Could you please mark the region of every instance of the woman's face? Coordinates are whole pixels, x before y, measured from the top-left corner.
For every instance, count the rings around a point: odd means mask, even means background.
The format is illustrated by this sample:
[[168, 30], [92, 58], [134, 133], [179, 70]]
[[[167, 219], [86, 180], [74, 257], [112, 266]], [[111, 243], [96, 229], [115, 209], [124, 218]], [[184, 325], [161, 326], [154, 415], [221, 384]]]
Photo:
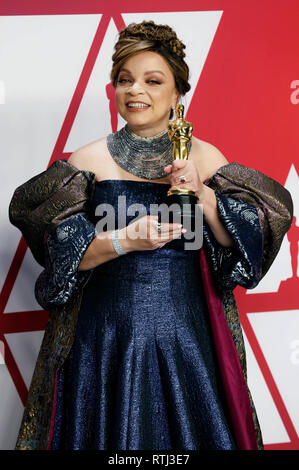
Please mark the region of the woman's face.
[[116, 103], [119, 113], [127, 122], [130, 129], [138, 135], [145, 137], [149, 137], [158, 133], [167, 128], [169, 121], [170, 112], [172, 107], [176, 106], [179, 97], [179, 93], [176, 89], [173, 73], [167, 62], [160, 54], [150, 51], [146, 51], [135, 54], [125, 62], [120, 70], [117, 81], [115, 92]]

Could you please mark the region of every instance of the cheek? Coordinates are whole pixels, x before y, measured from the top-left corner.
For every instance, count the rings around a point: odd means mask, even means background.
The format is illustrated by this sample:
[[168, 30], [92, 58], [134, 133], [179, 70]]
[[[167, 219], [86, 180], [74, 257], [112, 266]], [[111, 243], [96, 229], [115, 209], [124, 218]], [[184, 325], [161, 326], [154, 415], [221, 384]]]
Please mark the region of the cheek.
[[123, 102], [124, 98], [124, 92], [123, 94], [122, 90], [116, 88], [115, 93], [115, 101], [116, 105], [121, 104]]
[[166, 105], [164, 104], [168, 105], [171, 103], [172, 99], [172, 90], [171, 90], [167, 88], [162, 89], [164, 90], [159, 90], [159, 92], [157, 98], [161, 103], [161, 104]]
[[168, 92], [159, 90], [158, 92], [152, 93], [152, 97], [155, 105], [156, 107], [163, 108], [167, 107], [171, 103], [171, 99]]

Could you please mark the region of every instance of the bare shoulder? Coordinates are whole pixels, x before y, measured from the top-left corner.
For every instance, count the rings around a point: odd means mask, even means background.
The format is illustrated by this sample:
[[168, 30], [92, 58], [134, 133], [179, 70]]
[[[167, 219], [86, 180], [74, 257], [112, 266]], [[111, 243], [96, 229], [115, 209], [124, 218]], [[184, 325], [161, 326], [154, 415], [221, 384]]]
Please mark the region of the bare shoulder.
[[75, 150], [69, 157], [68, 162], [80, 170], [90, 170], [94, 169], [96, 163], [99, 158], [99, 155], [104, 155], [107, 151], [106, 140], [106, 136], [105, 136], [95, 141], [93, 141]]
[[193, 158], [194, 162], [197, 166], [202, 180], [209, 178], [221, 167], [229, 163], [225, 156], [223, 154], [217, 147], [210, 143], [192, 136], [192, 142]]

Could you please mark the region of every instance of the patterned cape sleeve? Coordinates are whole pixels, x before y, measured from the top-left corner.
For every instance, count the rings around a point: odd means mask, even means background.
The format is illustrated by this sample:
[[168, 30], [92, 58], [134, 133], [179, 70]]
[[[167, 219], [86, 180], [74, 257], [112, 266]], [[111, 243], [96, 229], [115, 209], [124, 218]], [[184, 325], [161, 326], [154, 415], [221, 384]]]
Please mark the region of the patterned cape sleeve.
[[234, 162], [221, 167], [205, 184], [214, 190], [217, 201], [218, 215], [223, 225], [231, 236], [234, 243], [232, 247], [224, 247], [218, 243], [207, 223], [203, 223], [203, 241], [211, 271], [219, 291], [233, 290], [238, 284], [247, 289], [253, 289], [266, 274], [273, 262], [280, 248], [284, 236], [292, 224], [293, 212], [293, 203], [290, 193], [278, 182], [257, 170], [249, 168]]
[[79, 288], [84, 286], [93, 270], [81, 271], [78, 270], [79, 265], [86, 251], [96, 234], [94, 225], [90, 222], [85, 214], [77, 214], [62, 222], [49, 233], [46, 235], [44, 243], [45, 255], [45, 268], [39, 276], [35, 285], [35, 296], [39, 304], [46, 310], [67, 303], [70, 298]]
[[66, 303], [75, 291], [86, 283], [92, 271], [78, 271], [78, 267], [89, 245], [96, 235], [96, 229], [90, 218], [90, 201], [94, 188], [95, 175], [91, 172], [78, 170], [65, 160], [56, 160], [48, 169], [32, 178], [17, 188], [14, 193], [9, 208], [9, 218], [11, 223], [20, 229], [36, 261], [45, 268], [39, 276], [35, 285], [35, 295], [39, 304], [46, 309]]

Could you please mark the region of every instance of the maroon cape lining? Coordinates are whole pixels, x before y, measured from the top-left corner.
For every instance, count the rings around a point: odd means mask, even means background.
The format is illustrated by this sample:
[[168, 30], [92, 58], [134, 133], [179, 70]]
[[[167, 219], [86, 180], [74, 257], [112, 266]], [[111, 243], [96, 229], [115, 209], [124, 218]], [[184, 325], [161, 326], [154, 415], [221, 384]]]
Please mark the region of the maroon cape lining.
[[222, 303], [212, 281], [209, 268], [203, 248], [200, 248], [200, 265], [205, 294], [210, 318], [210, 322], [218, 361], [223, 382], [224, 390], [229, 411], [235, 439], [238, 449], [243, 450], [258, 450], [251, 405], [246, 383], [241, 364], [233, 338], [225, 317]]

